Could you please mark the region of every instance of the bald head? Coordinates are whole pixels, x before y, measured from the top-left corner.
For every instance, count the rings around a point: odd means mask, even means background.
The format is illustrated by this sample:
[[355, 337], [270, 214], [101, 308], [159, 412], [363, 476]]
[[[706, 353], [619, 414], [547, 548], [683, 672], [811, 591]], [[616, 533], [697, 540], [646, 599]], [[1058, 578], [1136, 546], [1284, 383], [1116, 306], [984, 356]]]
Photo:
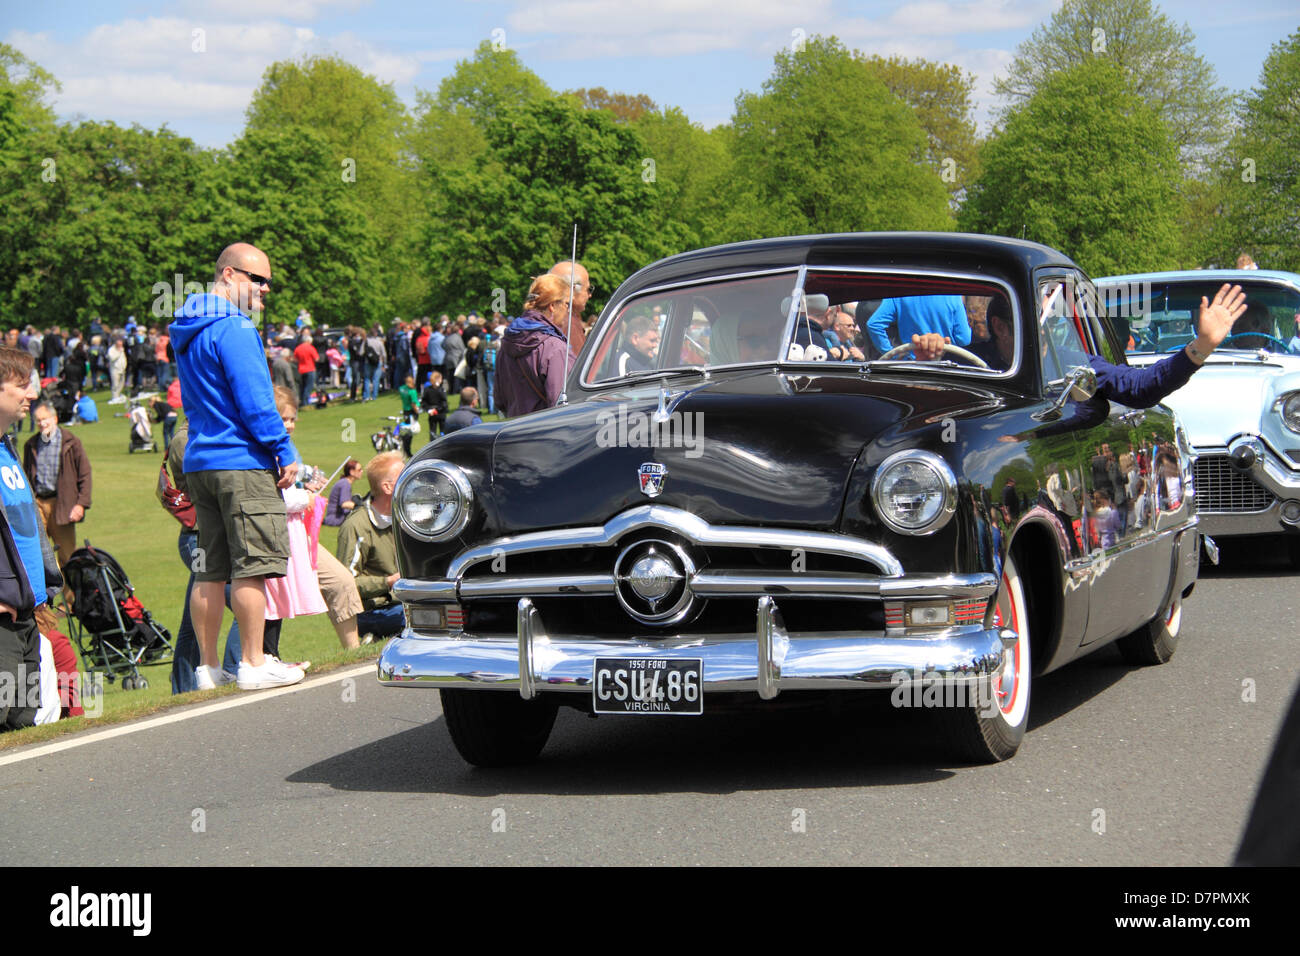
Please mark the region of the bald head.
[[243, 312], [250, 315], [263, 309], [262, 295], [264, 291], [269, 291], [269, 282], [271, 275], [269, 260], [265, 253], [253, 245], [241, 242], [230, 245], [221, 252], [216, 263], [213, 293], [227, 298]]
[[590, 296], [590, 283], [588, 271], [579, 263], [575, 263], [565, 260], [554, 265], [549, 273], [573, 283], [573, 307], [575, 316], [581, 316]]

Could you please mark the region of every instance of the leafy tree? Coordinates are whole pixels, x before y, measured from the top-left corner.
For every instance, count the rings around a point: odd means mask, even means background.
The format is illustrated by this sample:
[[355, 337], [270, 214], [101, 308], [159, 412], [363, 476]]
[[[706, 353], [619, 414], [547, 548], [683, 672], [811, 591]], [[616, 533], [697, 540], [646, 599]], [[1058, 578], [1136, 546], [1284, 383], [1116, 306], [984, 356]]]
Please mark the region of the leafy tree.
[[750, 182], [737, 187], [746, 200], [756, 202], [766, 233], [778, 234], [889, 229], [944, 229], [952, 226], [939, 169], [926, 166], [927, 138], [912, 109], [867, 70], [834, 38], [812, 37], [799, 52], [782, 51], [775, 57], [775, 69], [759, 94], [743, 93], [736, 100], [732, 148], [737, 170]]
[[1062, 250], [1093, 275], [1166, 269], [1176, 266], [1180, 252], [1177, 199], [1180, 180], [1176, 150], [1166, 127], [1114, 64], [1098, 59], [1055, 73], [1034, 96], [1007, 114], [1004, 128], [986, 143], [982, 152], [983, 175], [972, 187], [958, 223], [962, 229], [1030, 239]]
[[656, 104], [645, 94], [628, 94], [616, 92], [611, 93], [602, 87], [579, 89], [571, 92], [585, 109], [599, 109], [607, 111], [619, 122], [631, 123], [657, 110]]
[[1221, 146], [1229, 112], [1230, 100], [1225, 89], [1217, 85], [1215, 70], [1196, 51], [1194, 35], [1186, 25], [1178, 27], [1149, 0], [1066, 0], [1046, 24], [1042, 24], [1019, 46], [1006, 76], [995, 81], [995, 92], [1010, 99], [1010, 107], [1016, 107], [1044, 87], [1055, 73], [1100, 57], [1118, 66], [1129, 78], [1133, 89], [1167, 122], [1185, 163], [1198, 168]]
[[504, 112], [537, 99], [552, 96], [553, 92], [537, 75], [523, 65], [515, 51], [507, 49], [496, 49], [491, 42], [484, 40], [477, 49], [472, 59], [459, 62], [453, 72], [440, 83], [436, 99], [437, 106], [452, 113], [465, 112], [480, 129], [485, 129]]
[[962, 196], [967, 184], [978, 177], [978, 136], [972, 113], [971, 97], [975, 79], [955, 66], [921, 59], [908, 60], [897, 56], [888, 57], [861, 57], [862, 64], [893, 93], [911, 106], [927, 138], [927, 165], [945, 171], [952, 169], [952, 177], [941, 176], [954, 202]]
[[209, 240], [211, 225], [195, 208], [202, 181], [213, 166], [212, 155], [168, 130], [126, 129], [111, 123], [84, 122], [40, 132], [26, 140], [18, 157], [0, 229], [0, 302], [34, 324], [83, 323], [96, 314], [119, 321], [131, 313], [143, 319], [150, 314], [154, 282], [170, 281], [177, 272], [192, 275], [191, 261]]
[[[473, 307], [518, 312], [530, 280], [570, 253], [573, 223], [578, 225], [578, 257], [590, 271], [599, 293], [606, 293], [634, 270], [661, 255], [664, 247], [652, 217], [653, 186], [642, 179], [646, 146], [637, 134], [602, 111], [583, 110], [570, 98], [556, 97], [534, 100], [498, 111], [486, 128], [486, 151], [462, 165], [430, 168], [430, 210], [425, 247], [426, 261], [437, 264], [432, 309]], [[495, 302], [500, 289], [505, 302]]]
[[52, 128], [56, 122], [54, 112], [48, 100], [62, 88], [53, 75], [26, 57], [13, 46], [0, 42], [0, 90], [12, 91], [15, 113], [22, 127], [31, 130]]
[[333, 152], [331, 177], [337, 182], [347, 184], [354, 192], [389, 253], [375, 278], [378, 310], [371, 320], [396, 312], [410, 314], [427, 296], [426, 275], [408, 265], [418, 257], [417, 244], [422, 225], [412, 212], [421, 208], [415, 165], [406, 148], [412, 119], [392, 88], [338, 57], [308, 57], [298, 61], [280, 61], [268, 67], [248, 109], [247, 131], [255, 134], [297, 126], [313, 129]]
[[386, 301], [381, 279], [392, 267], [410, 268], [409, 261], [385, 262], [386, 242], [356, 190], [340, 177], [336, 149], [319, 131], [302, 125], [277, 129], [248, 130], [234, 146], [232, 154], [208, 181], [205, 200], [222, 232], [222, 241], [211, 243], [205, 259], [194, 267], [210, 269], [217, 253], [230, 241], [249, 241], [266, 252], [273, 268], [273, 293], [267, 298], [266, 321], [291, 323], [299, 309], [308, 308], [319, 325], [370, 324], [384, 318]]
[[646, 155], [641, 161], [643, 178], [647, 179], [653, 203], [651, 214], [656, 234], [669, 252], [677, 252], [725, 241], [730, 238], [725, 229], [733, 180], [733, 169], [725, 130], [709, 132], [692, 123], [678, 107], [644, 113], [631, 126], [646, 143]]
[[1230, 266], [1239, 252], [1248, 252], [1264, 267], [1300, 272], [1300, 132], [1300, 29], [1274, 46], [1263, 64], [1259, 84], [1244, 97], [1239, 109], [1241, 126], [1228, 151], [1220, 185], [1223, 203], [1222, 229], [1217, 233], [1216, 259]]

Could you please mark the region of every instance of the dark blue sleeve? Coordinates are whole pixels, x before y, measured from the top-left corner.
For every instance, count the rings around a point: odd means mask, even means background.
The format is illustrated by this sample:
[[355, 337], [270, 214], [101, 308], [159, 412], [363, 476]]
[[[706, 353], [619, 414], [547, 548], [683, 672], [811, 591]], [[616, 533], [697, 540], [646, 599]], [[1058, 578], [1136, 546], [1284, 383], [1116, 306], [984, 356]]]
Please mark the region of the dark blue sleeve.
[[1186, 383], [1197, 368], [1183, 348], [1173, 354], [1149, 366], [1139, 367], [1114, 365], [1095, 355], [1089, 355], [1089, 361], [1097, 375], [1099, 396], [1133, 408], [1150, 408]]

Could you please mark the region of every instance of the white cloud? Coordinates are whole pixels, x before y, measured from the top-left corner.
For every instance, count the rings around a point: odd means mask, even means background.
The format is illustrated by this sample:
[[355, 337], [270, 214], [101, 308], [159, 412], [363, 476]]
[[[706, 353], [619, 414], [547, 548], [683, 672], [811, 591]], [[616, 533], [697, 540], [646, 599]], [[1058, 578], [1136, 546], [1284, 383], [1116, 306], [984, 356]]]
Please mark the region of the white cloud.
[[[665, 0], [655, 3], [629, 3], [624, 0], [544, 0], [523, 5], [508, 16], [506, 42], [510, 45], [521, 32], [530, 46], [550, 58], [585, 59], [625, 56], [656, 57], [712, 52], [764, 44], [773, 47], [788, 43], [797, 29], [810, 34], [819, 32], [818, 25], [832, 21], [832, 0], [810, 0], [795, 10], [784, 0], [719, 0], [704, 7], [695, 0]], [[534, 46], [535, 34], [557, 38]]]
[[[373, 0], [229, 0], [221, 6], [221, 16], [231, 20], [238, 20], [246, 18], [279, 18], [297, 20], [312, 20], [326, 12], [349, 12], [370, 4]], [[196, 16], [209, 15], [213, 5], [209, 0], [191, 0], [183, 5], [182, 9], [193, 12]]]
[[[176, 125], [199, 118], [216, 129], [238, 130], [251, 97], [270, 63], [310, 55], [336, 54], [381, 80], [399, 87], [412, 83], [424, 64], [468, 56], [470, 51], [450, 48], [411, 52], [386, 51], [350, 32], [324, 37], [310, 28], [267, 19], [240, 23], [177, 17], [151, 17], [95, 26], [72, 43], [56, 42], [50, 34], [12, 31], [4, 39], [59, 78], [64, 91], [52, 101], [57, 112], [64, 116], [83, 115], [125, 124]], [[286, 3], [268, 3], [270, 9], [285, 9]]]

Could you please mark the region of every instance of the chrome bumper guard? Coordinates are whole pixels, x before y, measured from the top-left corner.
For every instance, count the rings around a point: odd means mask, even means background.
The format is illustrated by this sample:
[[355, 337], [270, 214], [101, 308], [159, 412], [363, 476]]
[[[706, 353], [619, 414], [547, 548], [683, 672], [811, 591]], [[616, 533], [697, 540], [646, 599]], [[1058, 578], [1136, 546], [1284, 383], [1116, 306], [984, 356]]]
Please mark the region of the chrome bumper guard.
[[787, 633], [773, 597], [759, 597], [756, 634], [677, 635], [656, 639], [568, 635], [554, 638], [548, 634], [540, 613], [528, 597], [518, 600], [516, 636], [417, 636], [409, 628], [386, 645], [378, 665], [378, 681], [394, 687], [512, 689], [528, 700], [543, 692], [591, 693], [594, 658], [702, 659], [704, 692], [754, 692], [767, 701], [783, 690], [831, 689], [846, 690], [884, 689], [936, 678], [974, 682], [997, 674], [1017, 636], [1011, 629], [970, 625], [893, 636], [893, 632]]

